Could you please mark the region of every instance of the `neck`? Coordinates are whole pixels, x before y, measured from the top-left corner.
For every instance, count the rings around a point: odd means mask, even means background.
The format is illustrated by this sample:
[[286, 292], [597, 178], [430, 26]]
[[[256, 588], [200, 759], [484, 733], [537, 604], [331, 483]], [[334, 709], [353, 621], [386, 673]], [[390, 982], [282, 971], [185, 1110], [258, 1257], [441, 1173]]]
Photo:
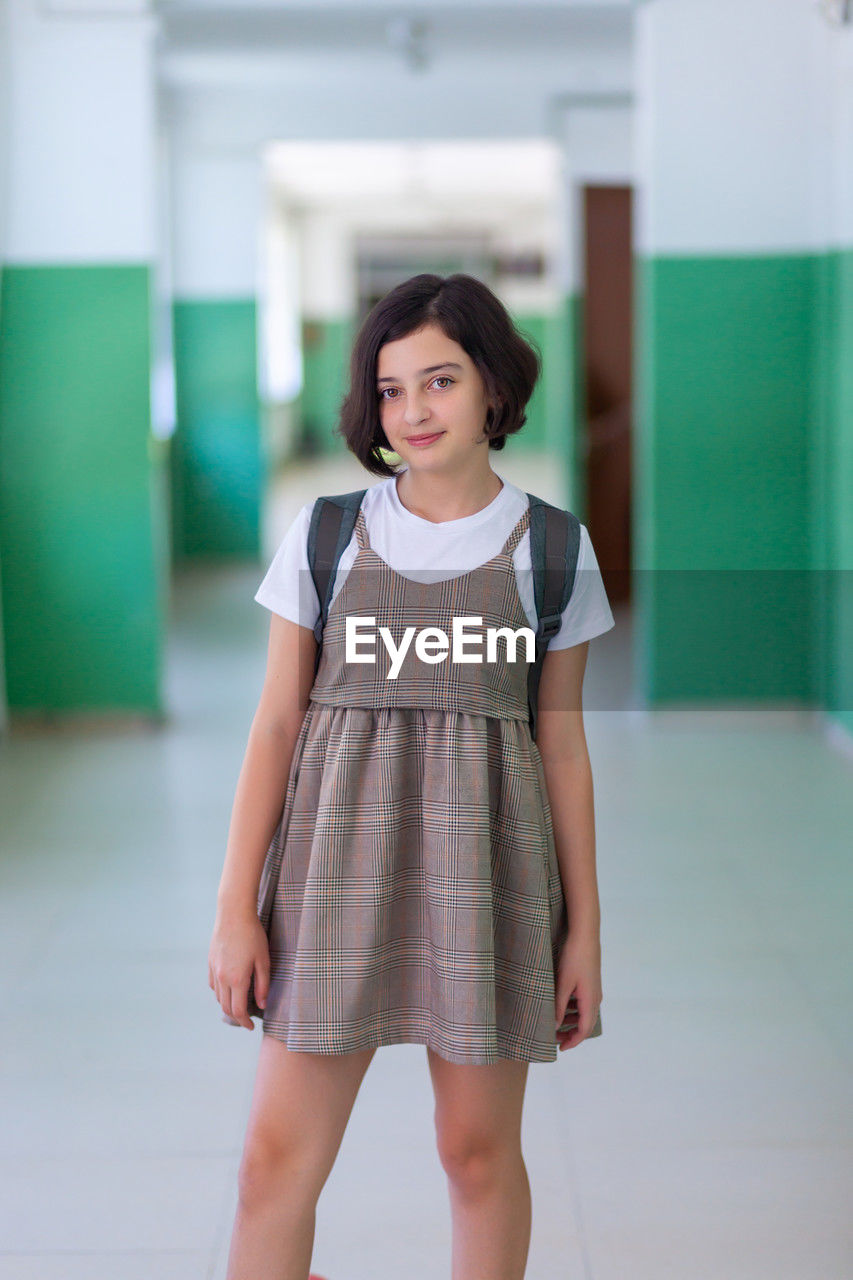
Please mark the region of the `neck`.
[[413, 514], [435, 523], [462, 518], [476, 513], [493, 501], [503, 487], [503, 481], [488, 467], [473, 474], [459, 473], [449, 476], [443, 473], [420, 472], [409, 467], [395, 479], [397, 493], [403, 505]]

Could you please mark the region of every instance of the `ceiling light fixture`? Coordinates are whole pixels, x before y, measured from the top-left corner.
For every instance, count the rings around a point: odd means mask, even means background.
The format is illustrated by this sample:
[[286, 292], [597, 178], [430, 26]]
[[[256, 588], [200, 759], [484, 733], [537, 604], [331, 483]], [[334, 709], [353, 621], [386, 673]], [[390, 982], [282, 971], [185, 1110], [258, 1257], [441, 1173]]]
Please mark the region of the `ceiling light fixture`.
[[849, 0], [815, 0], [816, 7], [827, 20], [834, 25], [849, 25], [853, 20], [853, 3]]
[[386, 34], [389, 45], [401, 53], [410, 69], [414, 71], [422, 71], [426, 69], [429, 60], [426, 42], [428, 31], [428, 24], [424, 21], [406, 17], [390, 19], [386, 25]]

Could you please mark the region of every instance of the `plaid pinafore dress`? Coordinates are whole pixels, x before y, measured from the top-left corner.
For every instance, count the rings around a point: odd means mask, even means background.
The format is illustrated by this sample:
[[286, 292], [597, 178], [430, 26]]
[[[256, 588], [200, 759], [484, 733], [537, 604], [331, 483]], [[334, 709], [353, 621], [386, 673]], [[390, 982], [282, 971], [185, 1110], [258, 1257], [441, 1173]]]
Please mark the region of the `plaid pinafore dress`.
[[[505, 639], [497, 637], [497, 660], [487, 661], [486, 629], [530, 627], [517, 588], [512, 553], [529, 525], [528, 507], [495, 557], [466, 574], [425, 583], [393, 571], [371, 548], [362, 509], [355, 520], [358, 553], [328, 612], [318, 670], [294, 751], [280, 823], [268, 850], [260, 882], [257, 912], [269, 938], [271, 980], [265, 1011], [257, 1006], [250, 988], [249, 1013], [292, 1050], [337, 1054], [400, 1042], [425, 1044], [450, 1062], [488, 1064], [501, 1058], [555, 1061], [555, 973], [568, 923], [541, 757], [529, 730], [526, 649], [521, 635], [512, 662]], [[435, 626], [452, 640], [454, 617], [468, 619], [465, 651], [481, 661], [423, 660], [415, 650], [417, 632]], [[346, 661], [346, 617], [368, 619], [375, 644], [366, 644], [363, 621], [356, 653], [373, 655], [374, 662]], [[384, 625], [399, 647], [407, 627], [415, 630], [396, 678], [389, 678], [391, 658], [379, 635]], [[577, 1008], [571, 1003], [565, 1027], [576, 1025]], [[601, 1035], [600, 1014], [590, 1034]]]

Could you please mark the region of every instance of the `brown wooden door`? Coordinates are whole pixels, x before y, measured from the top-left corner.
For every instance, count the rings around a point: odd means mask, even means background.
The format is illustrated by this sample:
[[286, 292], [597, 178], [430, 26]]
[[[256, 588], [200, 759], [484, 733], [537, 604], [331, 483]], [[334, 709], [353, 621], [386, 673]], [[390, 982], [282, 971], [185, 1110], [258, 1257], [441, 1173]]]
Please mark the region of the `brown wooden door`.
[[585, 518], [611, 604], [630, 600], [631, 528], [632, 347], [632, 189], [628, 186], [585, 185], [583, 192], [584, 252], [582, 366], [583, 384], [581, 402], [586, 418], [581, 425], [580, 457], [585, 461], [586, 504]]

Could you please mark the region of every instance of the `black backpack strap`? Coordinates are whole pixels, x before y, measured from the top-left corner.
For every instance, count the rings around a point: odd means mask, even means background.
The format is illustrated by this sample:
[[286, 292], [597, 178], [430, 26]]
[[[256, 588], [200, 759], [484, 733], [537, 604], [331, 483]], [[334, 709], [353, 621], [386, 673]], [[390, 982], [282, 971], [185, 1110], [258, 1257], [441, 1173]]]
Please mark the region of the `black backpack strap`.
[[580, 522], [571, 512], [559, 508], [529, 493], [530, 511], [530, 546], [537, 622], [535, 646], [536, 656], [528, 675], [528, 697], [531, 735], [536, 738], [538, 693], [542, 664], [550, 640], [560, 627], [562, 614], [569, 602], [574, 587], [580, 542]]
[[313, 508], [308, 532], [307, 551], [309, 565], [320, 606], [320, 612], [314, 627], [317, 650], [315, 664], [315, 676], [320, 661], [323, 631], [325, 626], [338, 563], [343, 552], [350, 541], [357, 517], [366, 489], [343, 494], [317, 497]]

